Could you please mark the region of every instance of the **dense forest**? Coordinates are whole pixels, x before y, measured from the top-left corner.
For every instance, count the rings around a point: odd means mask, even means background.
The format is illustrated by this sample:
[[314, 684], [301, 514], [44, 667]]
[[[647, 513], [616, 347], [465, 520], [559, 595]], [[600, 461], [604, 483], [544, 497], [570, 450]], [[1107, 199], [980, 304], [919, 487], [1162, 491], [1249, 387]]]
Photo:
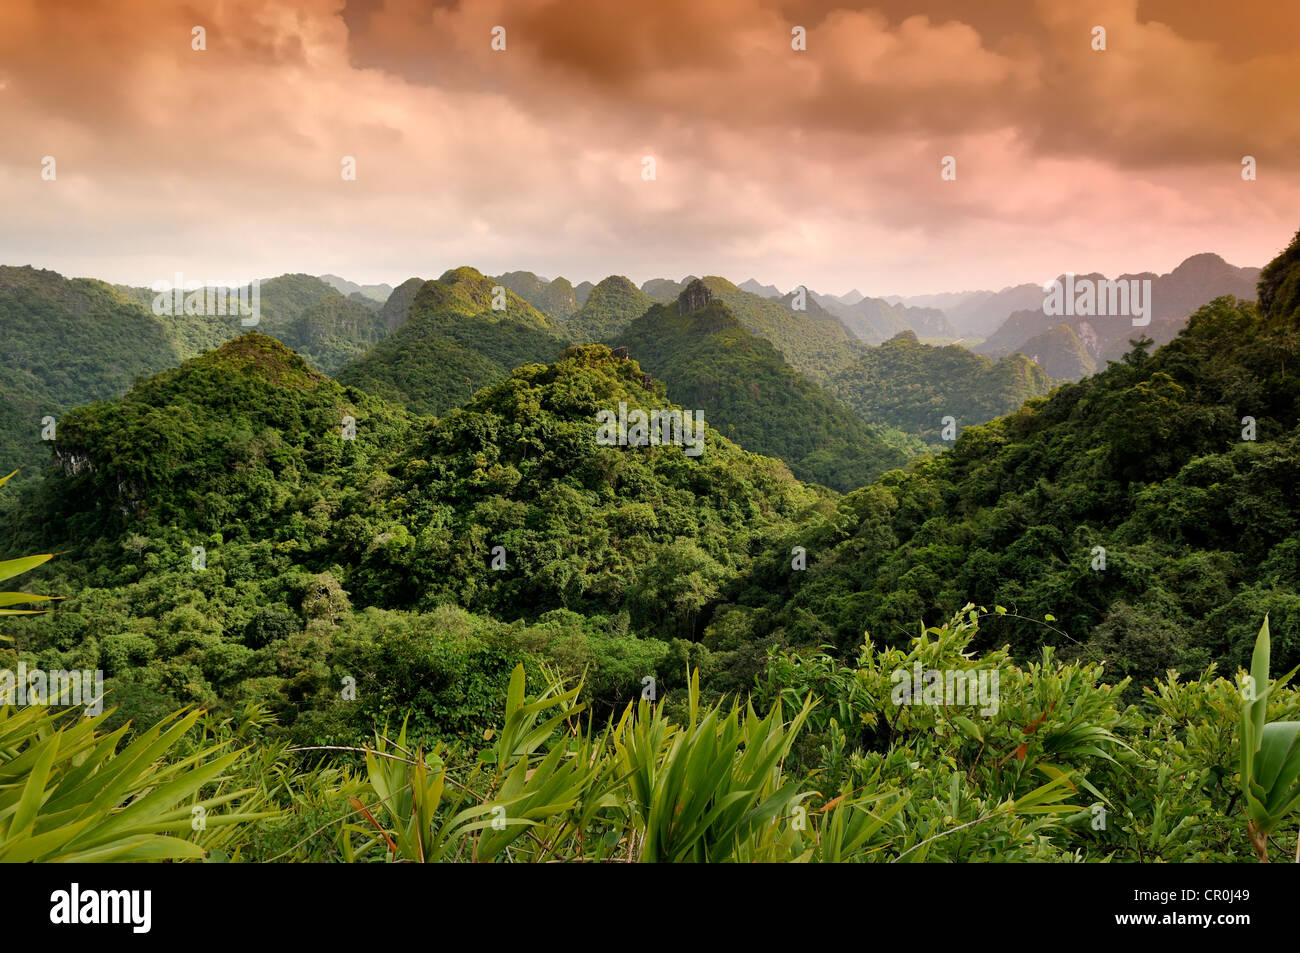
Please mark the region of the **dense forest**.
[[944, 445], [944, 417], [951, 417], [958, 426], [984, 422], [1019, 409], [1027, 400], [1046, 395], [1055, 383], [1045, 369], [1017, 352], [995, 362], [956, 345], [936, 346], [921, 344], [914, 331], [905, 331], [866, 351], [854, 364], [836, 374], [827, 388], [863, 418], [908, 433], [932, 445]]
[[[715, 299], [705, 283], [697, 279], [670, 305], [655, 306], [609, 341], [624, 346], [648, 371], [669, 381], [672, 398], [691, 408], [708, 408], [708, 419], [713, 426], [749, 450], [784, 459], [797, 477], [844, 492], [865, 485], [885, 471], [899, 467], [923, 448], [919, 440], [885, 428], [872, 427], [816, 384], [796, 373], [771, 343], [747, 330], [721, 299]], [[683, 303], [694, 294], [696, 307]]]
[[155, 372], [176, 364], [182, 356], [176, 342], [164, 326], [125, 295], [105, 283], [84, 279], [65, 280], [54, 272], [29, 268], [0, 267], [0, 315], [3, 319], [5, 346], [0, 349], [0, 442], [7, 467], [37, 468], [49, 460], [48, 430], [42, 421], [49, 416], [57, 420], [64, 410], [121, 394], [137, 376]]
[[404, 324], [389, 337], [341, 370], [339, 379], [385, 397], [421, 414], [441, 414], [463, 403], [476, 390], [508, 376], [512, 368], [528, 363], [552, 361], [567, 344], [568, 336], [547, 317], [514, 292], [467, 266], [449, 271], [435, 281], [425, 282], [413, 298]]
[[[573, 339], [562, 319], [541, 309], [466, 267], [413, 287], [405, 320], [333, 289], [267, 321], [277, 331], [310, 313], [312, 360], [258, 327], [193, 354], [153, 323], [166, 367], [60, 364], [70, 381], [21, 375], [22, 358], [6, 355], [6, 400], [46, 401], [55, 383], [67, 397], [38, 476], [0, 489], [4, 577], [25, 588], [0, 603], [44, 613], [4, 616], [0, 669], [103, 670], [107, 708], [90, 719], [38, 707], [0, 706], [8, 767], [49, 806], [0, 829], [0, 859], [825, 861], [1248, 861], [1293, 850], [1300, 788], [1300, 693], [1269, 681], [1300, 664], [1300, 235], [1260, 276], [1258, 303], [1223, 296], [1199, 309], [1166, 345], [1140, 339], [1096, 375], [1058, 387], [1023, 357], [994, 361], [902, 336], [870, 350], [821, 309], [805, 316], [716, 279], [695, 280], [595, 343]], [[708, 423], [700, 456], [674, 444], [605, 446], [596, 440], [598, 412], [621, 406], [648, 411], [703, 408]], [[10, 311], [74, 290], [101, 311], [145, 314], [127, 293], [15, 268], [5, 279], [52, 290], [3, 300]], [[614, 327], [645, 300], [612, 279], [585, 292], [594, 328]], [[931, 698], [932, 672], [971, 689], [959, 702]], [[935, 453], [935, 416], [956, 417], [956, 439]], [[115, 778], [114, 799], [95, 798], [95, 773]], [[211, 820], [192, 829], [195, 805]]]
[[[1147, 683], [1169, 670], [1192, 675], [1212, 663], [1229, 672], [1245, 662], [1255, 621], [1270, 612], [1279, 633], [1300, 625], [1300, 503], [1293, 489], [1300, 476], [1300, 381], [1293, 370], [1299, 340], [1295, 313], [1221, 298], [1194, 315], [1178, 338], [1151, 354], [1148, 341], [1138, 341], [1123, 361], [988, 424], [963, 429], [952, 450], [840, 499], [835, 516], [795, 541], [817, 554], [806, 574], [787, 574], [784, 557], [774, 552], [737, 591], [729, 622], [746, 642], [771, 630], [789, 641], [854, 645], [863, 628], [884, 639], [904, 638], [917, 618], [940, 621], [969, 601], [1004, 604], [1028, 618], [1001, 618], [992, 638], [1022, 654], [1055, 643], [1067, 657], [1106, 661], [1110, 671]], [[1293, 633], [1275, 643], [1275, 659], [1288, 668], [1300, 662], [1300, 647]], [[1045, 629], [1038, 621], [1049, 612], [1057, 621]]]
[[611, 276], [594, 285], [581, 307], [561, 322], [575, 340], [589, 342], [604, 340], [625, 330], [633, 321], [647, 312], [656, 302], [623, 276]]

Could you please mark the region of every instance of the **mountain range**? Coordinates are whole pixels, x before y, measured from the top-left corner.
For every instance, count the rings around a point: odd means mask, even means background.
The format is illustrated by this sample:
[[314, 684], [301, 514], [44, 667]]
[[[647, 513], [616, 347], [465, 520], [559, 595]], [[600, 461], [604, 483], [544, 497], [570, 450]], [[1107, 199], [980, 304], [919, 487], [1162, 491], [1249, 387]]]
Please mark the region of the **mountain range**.
[[[995, 361], [956, 345], [936, 346], [921, 343], [914, 331], [904, 331], [877, 347], [867, 350], [859, 360], [836, 375], [827, 388], [864, 419], [901, 431], [934, 446], [949, 444], [961, 427], [981, 423], [1017, 410], [1029, 400], [1047, 395], [1057, 383], [1045, 368], [1017, 353]], [[943, 435], [946, 418], [951, 418], [954, 429], [951, 438]]]
[[718, 283], [694, 278], [671, 304], [656, 305], [609, 341], [620, 346], [648, 372], [669, 382], [672, 399], [690, 408], [705, 408], [706, 420], [728, 438], [753, 451], [783, 459], [798, 478], [843, 491], [869, 482], [885, 470], [902, 466], [917, 450], [904, 435], [872, 427], [816, 384], [799, 374], [770, 342], [748, 330], [722, 297], [713, 296]]
[[325, 282], [345, 296], [350, 297], [356, 295], [381, 305], [389, 298], [393, 290], [392, 286], [385, 283], [368, 285], [359, 285], [338, 276], [330, 274], [320, 275], [321, 280]]
[[[705, 403], [717, 425], [733, 428], [740, 443], [783, 458], [802, 478], [844, 488], [912, 456], [923, 446], [942, 447], [938, 422], [950, 414], [964, 425], [983, 422], [1049, 390], [1052, 382], [1077, 379], [1122, 356], [1136, 331], [1123, 318], [1052, 319], [1042, 313], [1043, 289], [1035, 285], [905, 299], [789, 292], [750, 279], [740, 287], [721, 277], [649, 280], [639, 288], [622, 275], [578, 284], [519, 271], [491, 277], [460, 267], [433, 281], [415, 276], [396, 286], [358, 285], [337, 276], [283, 275], [260, 282], [261, 315], [257, 330], [287, 344], [315, 369], [420, 413], [441, 415], [525, 363], [548, 363], [574, 342], [626, 346], [676, 397]], [[40, 469], [49, 456], [41, 422], [78, 405], [121, 395], [138, 375], [154, 373], [219, 345], [244, 331], [237, 317], [153, 314], [154, 290], [62, 277], [53, 272], [0, 267], [0, 452], [16, 466]], [[1249, 298], [1260, 270], [1231, 266], [1215, 255], [1197, 255], [1166, 275], [1121, 276], [1152, 281], [1153, 322], [1141, 330], [1159, 343], [1170, 339], [1193, 309], [1224, 293]], [[675, 310], [681, 294], [697, 281], [728, 315], [727, 326], [706, 334]], [[998, 324], [974, 350], [992, 360], [983, 363], [962, 347], [929, 346], [966, 331], [980, 331]], [[496, 287], [504, 287], [503, 311], [493, 307]], [[694, 355], [680, 341], [701, 348]]]
[[526, 364], [553, 361], [570, 340], [552, 319], [507, 288], [497, 296], [498, 282], [469, 267], [459, 267], [422, 284], [412, 300], [403, 322], [389, 335], [338, 371], [338, 381], [368, 390], [417, 413], [439, 415], [466, 402], [475, 391], [509, 376], [511, 369]]
[[[1017, 351], [1043, 363], [1055, 377], [1076, 380], [1121, 357], [1128, 349], [1129, 341], [1143, 335], [1160, 344], [1173, 339], [1196, 308], [1226, 294], [1245, 300], [1253, 300], [1261, 269], [1235, 267], [1216, 255], [1206, 253], [1188, 258], [1168, 274], [1160, 275], [1148, 272], [1117, 276], [1121, 282], [1150, 282], [1150, 324], [1136, 328], [1128, 315], [1094, 316], [1063, 316], [1045, 314], [1043, 289], [1038, 288], [1038, 298], [1031, 307], [1015, 311], [975, 350], [998, 358]], [[1107, 281], [1106, 276], [1095, 274], [1073, 276], [1074, 283]], [[1067, 280], [1064, 274], [1056, 279], [1064, 286]]]
[[[977, 649], [1008, 644], [1017, 657], [1040, 657], [1043, 646], [1139, 679], [1241, 664], [1264, 612], [1272, 614], [1278, 668], [1300, 661], [1291, 633], [1300, 617], [1300, 516], [1294, 491], [1300, 457], [1300, 235], [1293, 247], [1260, 274], [1258, 305], [1221, 299], [1199, 309], [1167, 345], [1144, 342], [1094, 376], [1056, 388], [983, 425], [962, 420], [950, 449], [893, 466], [846, 455], [889, 451], [784, 359], [699, 278], [622, 330], [624, 353], [602, 344], [563, 345], [550, 318], [512, 294], [494, 311], [497, 281], [463, 267], [421, 284], [405, 322], [352, 365], [380, 373], [382, 348], [431, 353], [381, 380], [410, 411], [364, 380], [335, 381], [278, 341], [254, 329], [162, 371], [141, 370], [125, 392], [62, 413], [47, 477], [11, 493], [0, 519], [18, 552], [41, 541], [64, 552], [42, 579], [69, 598], [55, 614], [12, 622], [16, 647], [32, 656], [105, 669], [123, 719], [180, 704], [269, 704], [301, 738], [344, 737], [411, 706], [443, 713], [422, 730], [482, 731], [480, 709], [464, 688], [468, 673], [509, 671], [518, 652], [536, 652], [569, 675], [587, 673], [594, 696], [618, 704], [646, 673], [676, 685], [689, 665], [712, 691], [744, 690], [778, 649], [860, 651], [864, 630], [877, 648], [908, 646], [918, 626], [949, 618], [967, 602], [1010, 609], [985, 619]], [[926, 345], [904, 332], [828, 385], [849, 387], [852, 375], [889, 382], [870, 410], [902, 427], [930, 428], [935, 413], [994, 392], [1008, 402], [1044, 385], [1040, 369], [1013, 355], [996, 362], [958, 347]], [[97, 346], [124, 346], [114, 327], [167, 347], [167, 327], [111, 286], [18, 268], [7, 274], [6, 308], [55, 323], [88, 310], [104, 318]], [[673, 388], [706, 405], [705, 453], [696, 458], [673, 446], [603, 446], [595, 437], [601, 408], [694, 409]], [[562, 347], [551, 359], [516, 365], [433, 419], [411, 411], [439, 396], [420, 383], [448, 347], [505, 365], [530, 333]], [[799, 481], [785, 464], [735, 443], [769, 444], [808, 473], [837, 457], [880, 474], [845, 495]], [[338, 672], [388, 672], [361, 707], [336, 705]], [[83, 384], [115, 389], [133, 368], [101, 361], [108, 375]], [[39, 334], [22, 354], [29, 368], [43, 352]], [[205, 553], [207, 572], [194, 573], [195, 546]]]
[[[758, 713], [787, 698], [804, 708], [812, 735], [787, 749], [802, 776], [833, 779], [844, 796], [883, 769], [937, 813], [888, 825], [919, 842], [933, 830], [982, 831], [1008, 791], [986, 787], [960, 822], [945, 803], [982, 757], [992, 778], [1022, 753], [1036, 776], [1071, 771], [1128, 813], [1108, 832], [1090, 827], [1091, 788], [1050, 837], [1060, 860], [1199, 856], [1206, 836], [1225, 857], [1248, 839], [1212, 769], [1241, 714], [1239, 673], [1267, 617], [1274, 672], [1300, 664], [1300, 375], [1300, 235], [1260, 273], [1256, 302], [1220, 297], [1198, 309], [1165, 345], [1145, 340], [1082, 381], [1055, 385], [1019, 354], [997, 359], [900, 333], [817, 385], [747, 325], [707, 277], [634, 319], [607, 344], [565, 344], [557, 321], [470, 267], [421, 281], [393, 331], [385, 335], [338, 374], [368, 372], [344, 384], [256, 328], [183, 359], [198, 333], [103, 283], [16, 268], [1, 275], [4, 379], [59, 395], [124, 392], [61, 411], [43, 477], [8, 486], [0, 501], [0, 534], [12, 553], [58, 552], [25, 576], [24, 589], [61, 599], [49, 614], [6, 616], [0, 666], [102, 671], [106, 729], [132, 735], [185, 707], [207, 709], [212, 725], [245, 725], [233, 744], [266, 743], [235, 783], [256, 786], [286, 747], [352, 751], [395, 724], [408, 751], [465, 751], [502, 733], [500, 698], [517, 707], [525, 670], [564, 680], [599, 725], [653, 689], [665, 708], [749, 697]], [[922, 667], [1001, 671], [1000, 711], [975, 720], [931, 707], [880, 712], [900, 669]], [[248, 856], [275, 858], [347, 815], [354, 784], [321, 802], [311, 779], [342, 776], [312, 753], [294, 802], [313, 809], [290, 828], [268, 826], [247, 844]], [[675, 444], [602, 440], [601, 413], [690, 411], [696, 398], [709, 416], [698, 456]], [[955, 437], [894, 467], [886, 430], [846, 411], [847, 402], [933, 443], [934, 415], [957, 417]], [[437, 404], [446, 355], [480, 359], [496, 377], [432, 417], [413, 408]], [[1174, 817], [1205, 818], [1187, 855], [1135, 819], [1160, 815], [1150, 790], [1179, 792]], [[762, 727], [760, 716], [702, 706], [701, 724]], [[561, 747], [532, 761], [545, 783], [579, 736], [560, 730]], [[284, 281], [276, 327], [292, 328], [282, 308], [314, 285]], [[554, 357], [512, 366], [526, 341], [543, 341]], [[1052, 390], [982, 424], [965, 418], [989, 413], [1047, 385]], [[141, 342], [176, 365], [153, 371], [141, 360]], [[934, 736], [951, 739], [949, 748], [912, 750]], [[1005, 828], [997, 842], [1025, 842], [1024, 830]], [[623, 737], [665, 747], [639, 728]], [[612, 760], [599, 778], [626, 775]], [[51, 329], [83, 339], [49, 341]]]

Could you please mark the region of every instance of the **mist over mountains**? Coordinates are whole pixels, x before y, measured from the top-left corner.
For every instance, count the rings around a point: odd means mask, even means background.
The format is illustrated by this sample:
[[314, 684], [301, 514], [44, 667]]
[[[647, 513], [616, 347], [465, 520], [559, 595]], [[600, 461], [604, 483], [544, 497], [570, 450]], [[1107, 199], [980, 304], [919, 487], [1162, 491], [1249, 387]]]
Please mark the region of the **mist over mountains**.
[[[1064, 318], [1044, 313], [1042, 288], [1034, 306], [1014, 312], [974, 350], [999, 357], [1017, 351], [1052, 366], [1056, 377], [1074, 380], [1087, 375], [1127, 352], [1129, 340], [1144, 334], [1160, 345], [1172, 339], [1197, 307], [1224, 294], [1250, 301], [1254, 296], [1260, 268], [1236, 268], [1214, 254], [1199, 254], [1184, 261], [1169, 274], [1159, 275], [1150, 272], [1120, 275], [1115, 280], [1122, 282], [1150, 282], [1150, 324], [1137, 328], [1124, 315], [1095, 317], [1088, 316]], [[1103, 282], [1107, 277], [1097, 274], [1075, 275], [1073, 281]], [[1056, 279], [1064, 284], [1067, 277], [1063, 275]]]
[[[841, 295], [808, 291], [808, 297], [826, 312], [835, 316], [863, 343], [879, 344], [909, 330], [932, 344], [961, 343], [971, 349], [997, 358], [1018, 352], [1047, 367], [1055, 379], [1077, 380], [1121, 356], [1137, 330], [1121, 321], [1080, 318], [1064, 321], [1044, 313], [1045, 286], [1026, 283], [997, 290], [980, 290], [907, 296], [868, 296], [856, 289]], [[1158, 343], [1167, 342], [1195, 309], [1225, 293], [1247, 300], [1252, 299], [1260, 268], [1233, 266], [1211, 252], [1191, 256], [1166, 275], [1144, 272], [1114, 276], [1116, 281], [1152, 281], [1153, 323], [1141, 330]], [[659, 301], [671, 300], [693, 276], [682, 280], [652, 279], [642, 287]], [[740, 284], [738, 289], [770, 300], [783, 297], [781, 290], [751, 278]], [[1078, 280], [1105, 281], [1107, 276], [1094, 273], [1075, 275]]]

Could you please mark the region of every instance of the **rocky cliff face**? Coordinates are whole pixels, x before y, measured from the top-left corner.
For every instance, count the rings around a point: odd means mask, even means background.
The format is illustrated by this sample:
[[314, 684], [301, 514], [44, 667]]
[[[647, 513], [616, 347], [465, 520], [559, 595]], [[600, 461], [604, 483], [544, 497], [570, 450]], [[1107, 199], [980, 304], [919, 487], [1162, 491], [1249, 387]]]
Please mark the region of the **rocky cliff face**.
[[696, 279], [691, 281], [678, 297], [678, 312], [684, 314], [705, 308], [713, 298], [712, 293], [702, 281]]

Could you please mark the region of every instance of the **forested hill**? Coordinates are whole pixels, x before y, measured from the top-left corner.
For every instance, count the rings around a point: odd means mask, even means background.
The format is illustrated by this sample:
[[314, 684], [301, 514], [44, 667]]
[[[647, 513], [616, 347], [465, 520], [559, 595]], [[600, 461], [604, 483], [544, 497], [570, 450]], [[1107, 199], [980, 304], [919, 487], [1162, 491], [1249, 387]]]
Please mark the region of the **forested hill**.
[[29, 468], [27, 476], [44, 469], [49, 459], [48, 428], [41, 423], [48, 416], [57, 420], [73, 407], [122, 394], [138, 375], [151, 373], [179, 363], [177, 343], [166, 325], [125, 294], [104, 283], [89, 279], [66, 279], [52, 271], [0, 266], [0, 456], [5, 474], [17, 467]]
[[593, 287], [582, 307], [561, 322], [573, 339], [581, 343], [591, 343], [607, 339], [620, 332], [655, 304], [655, 300], [640, 290], [626, 278], [621, 276], [609, 276]]
[[394, 331], [406, 323], [410, 308], [426, 282], [424, 278], [412, 277], [403, 282], [394, 289], [382, 306], [380, 312], [388, 332]]
[[[380, 303], [362, 294], [345, 295], [330, 283], [314, 276], [298, 273], [258, 281], [259, 311], [256, 329], [288, 345], [316, 369], [332, 375], [350, 359], [356, 358], [390, 330], [379, 312]], [[239, 318], [227, 315], [171, 313], [171, 308], [157, 318], [168, 330], [180, 359], [186, 359], [216, 347], [246, 330]], [[149, 288], [124, 287], [119, 288], [152, 315], [157, 293]]]
[[531, 362], [551, 362], [569, 342], [567, 335], [542, 313], [506, 287], [496, 296], [497, 280], [485, 277], [470, 266], [450, 270], [437, 280], [425, 282], [411, 302], [404, 325], [338, 373], [339, 382], [355, 385], [422, 414], [439, 414], [464, 403], [476, 390], [507, 377], [512, 369]]
[[797, 305], [793, 291], [779, 299], [767, 299], [740, 289], [725, 278], [711, 276], [699, 279], [716, 299], [725, 305], [748, 331], [770, 342], [791, 366], [814, 382], [822, 383], [836, 372], [852, 363], [864, 347], [840, 320], [826, 311], [809, 296]]
[[[1296, 310], [1297, 264], [1267, 270], [1261, 284], [1262, 314], [1254, 304], [1223, 298], [1200, 310], [1173, 341], [1153, 353], [1145, 342], [1106, 370], [983, 426], [965, 428], [951, 451], [844, 498], [817, 531], [780, 540], [746, 583], [731, 593], [739, 608], [723, 611], [714, 644], [778, 639], [794, 643], [855, 645], [865, 629], [878, 641], [901, 645], [915, 632], [917, 620], [938, 621], [968, 602], [1008, 607], [1009, 613], [982, 633], [988, 645], [1007, 643], [1024, 656], [1045, 642], [1082, 657], [1106, 659], [1109, 673], [1150, 679], [1171, 668], [1188, 674], [1216, 661], [1225, 672], [1245, 662], [1260, 618], [1270, 612], [1277, 632], [1300, 632], [1300, 376], [1300, 317]], [[1284, 670], [1300, 661], [1300, 645], [1287, 636], [1274, 641], [1274, 664]], [[795, 543], [808, 548], [809, 571], [789, 572], [789, 551]]]
[[[125, 397], [69, 412], [55, 447], [61, 470], [25, 493], [3, 532], [14, 546], [61, 550], [33, 584], [69, 596], [56, 614], [10, 620], [18, 649], [55, 663], [104, 668], [124, 718], [187, 703], [226, 706], [260, 698], [291, 721], [333, 708], [339, 672], [368, 673], [366, 705], [338, 717], [364, 721], [404, 710], [403, 667], [420, 654], [438, 671], [412, 672], [412, 689], [445, 715], [436, 730], [451, 733], [473, 712], [496, 710], [495, 694], [462, 696], [493, 685], [529, 642], [575, 677], [586, 670], [592, 690], [623, 698], [648, 672], [679, 681], [718, 591], [767, 543], [831, 504], [831, 493], [800, 484], [779, 461], [748, 453], [708, 426], [699, 457], [678, 446], [606, 446], [596, 442], [599, 410], [673, 408], [662, 388], [637, 365], [598, 345], [571, 349], [557, 362], [524, 366], [435, 422], [322, 376], [273, 339], [253, 332], [135, 386]], [[446, 674], [469, 666], [479, 674], [460, 683]]]
[[[246, 330], [237, 315], [154, 313], [155, 292], [150, 289], [108, 285], [92, 279], [68, 279], [54, 272], [29, 268], [0, 267], [0, 458], [6, 468], [24, 467], [23, 478], [35, 477], [49, 462], [49, 429], [41, 423], [48, 416], [57, 421], [65, 410], [123, 394], [138, 376], [154, 373], [215, 347]], [[283, 341], [317, 369], [330, 374], [388, 333], [376, 303], [347, 298], [326, 283], [309, 275], [285, 275], [259, 283], [260, 311], [257, 330]]]
[[[1281, 672], [1300, 661], [1300, 374], [1300, 255], [1295, 246], [1261, 274], [1260, 306], [1224, 298], [1201, 310], [1169, 345], [1137, 347], [1122, 361], [982, 426], [964, 426], [953, 448], [842, 497], [795, 479], [784, 464], [731, 442], [705, 400], [705, 453], [689, 457], [681, 446], [603, 446], [595, 441], [600, 410], [693, 408], [651, 369], [598, 345], [565, 349], [546, 315], [511, 297], [504, 313], [491, 309], [491, 280], [463, 268], [420, 286], [408, 324], [376, 346], [434, 344], [482, 359], [494, 375], [433, 420], [354, 383], [332, 381], [275, 340], [254, 332], [136, 384], [125, 396], [63, 413], [54, 445], [59, 471], [14, 495], [1, 528], [16, 552], [61, 551], [30, 585], [70, 597], [51, 615], [11, 621], [12, 653], [53, 667], [104, 667], [125, 715], [193, 703], [228, 706], [259, 699], [289, 720], [321, 718], [309, 738], [350, 737], [417, 706], [430, 733], [482, 729], [513, 659], [540, 656], [614, 700], [628, 698], [644, 674], [680, 680], [689, 663], [712, 689], [748, 690], [771, 648], [837, 646], [851, 655], [867, 630], [876, 644], [906, 645], [920, 622], [940, 623], [968, 602], [1009, 610], [982, 623], [980, 648], [1007, 643], [1023, 659], [1047, 644], [1140, 679], [1242, 663], [1265, 611], [1274, 619], [1274, 664]], [[683, 376], [739, 353], [745, 360], [712, 382], [780, 382], [793, 408], [816, 408], [815, 393], [789, 384], [788, 367], [701, 283], [684, 307], [662, 307], [631, 349]], [[418, 388], [438, 368], [436, 346], [408, 368], [380, 363], [391, 389]], [[373, 695], [353, 712], [336, 708], [338, 678], [359, 671]], [[535, 334], [558, 352], [528, 364], [509, 350]]]
[[527, 271], [506, 272], [495, 279], [555, 321], [561, 321], [578, 310], [579, 304], [574, 288], [567, 279], [560, 277], [549, 281]]
[[668, 384], [670, 397], [687, 407], [703, 409], [710, 424], [749, 450], [784, 460], [798, 478], [844, 491], [865, 485], [888, 469], [902, 466], [918, 449], [903, 436], [874, 429], [821, 388], [799, 375], [770, 343], [747, 330], [722, 300], [714, 297], [705, 282], [697, 279], [672, 304], [655, 306], [608, 342], [625, 346], [641, 365]]
[[[53, 443], [54, 471], [40, 491], [44, 525], [28, 531], [48, 542], [59, 539], [79, 555], [130, 533], [170, 527], [201, 535], [222, 532], [281, 539], [288, 525], [298, 525], [310, 508], [311, 486], [341, 482], [362, 486], [405, 444], [412, 419], [403, 411], [360, 391], [344, 387], [309, 367], [301, 357], [269, 336], [249, 332], [201, 356], [139, 382], [120, 398], [91, 404], [65, 414]], [[110, 542], [101, 558], [115, 564], [123, 554]], [[355, 439], [343, 439], [348, 422], [354, 423]]]
[[1258, 285], [1258, 301], [1260, 309], [1272, 327], [1281, 330], [1293, 329], [1300, 320], [1300, 230], [1299, 229], [1288, 248], [1261, 270]]
[[1029, 399], [1047, 394], [1055, 383], [1044, 369], [1019, 353], [995, 361], [957, 346], [932, 346], [920, 343], [910, 330], [865, 351], [856, 362], [833, 377], [828, 389], [866, 420], [897, 429], [937, 446], [943, 445], [943, 418], [952, 416], [959, 427], [981, 423], [1016, 410]]
[[[69, 547], [76, 555], [98, 546], [103, 563], [116, 567], [125, 558], [115, 542], [128, 534], [184, 534], [287, 543], [296, 560], [314, 551], [349, 567], [348, 582], [392, 605], [397, 589], [415, 604], [446, 590], [472, 593], [496, 582], [534, 586], [534, 598], [500, 602], [503, 614], [529, 614], [564, 604], [591, 589], [617, 609], [642, 567], [632, 555], [611, 580], [612, 552], [627, 547], [648, 558], [656, 547], [697, 537], [723, 566], [743, 563], [751, 537], [830, 494], [800, 485], [780, 463], [742, 450], [706, 424], [701, 454], [686, 455], [682, 446], [601, 446], [596, 440], [598, 410], [674, 408], [663, 391], [637, 364], [599, 345], [570, 349], [558, 363], [523, 367], [439, 420], [420, 417], [315, 372], [299, 356], [267, 336], [250, 332], [208, 353], [140, 382], [124, 396], [67, 413], [54, 448], [56, 471], [37, 492], [44, 524], [22, 532]], [[507, 575], [481, 576], [465, 558], [487, 537], [497, 537], [525, 567], [548, 552], [563, 554], [563, 563]], [[560, 564], [606, 580], [545, 593]], [[375, 524], [363, 532], [347, 514]], [[388, 537], [376, 549], [370, 536]], [[428, 578], [429, 591], [411, 581]]]

